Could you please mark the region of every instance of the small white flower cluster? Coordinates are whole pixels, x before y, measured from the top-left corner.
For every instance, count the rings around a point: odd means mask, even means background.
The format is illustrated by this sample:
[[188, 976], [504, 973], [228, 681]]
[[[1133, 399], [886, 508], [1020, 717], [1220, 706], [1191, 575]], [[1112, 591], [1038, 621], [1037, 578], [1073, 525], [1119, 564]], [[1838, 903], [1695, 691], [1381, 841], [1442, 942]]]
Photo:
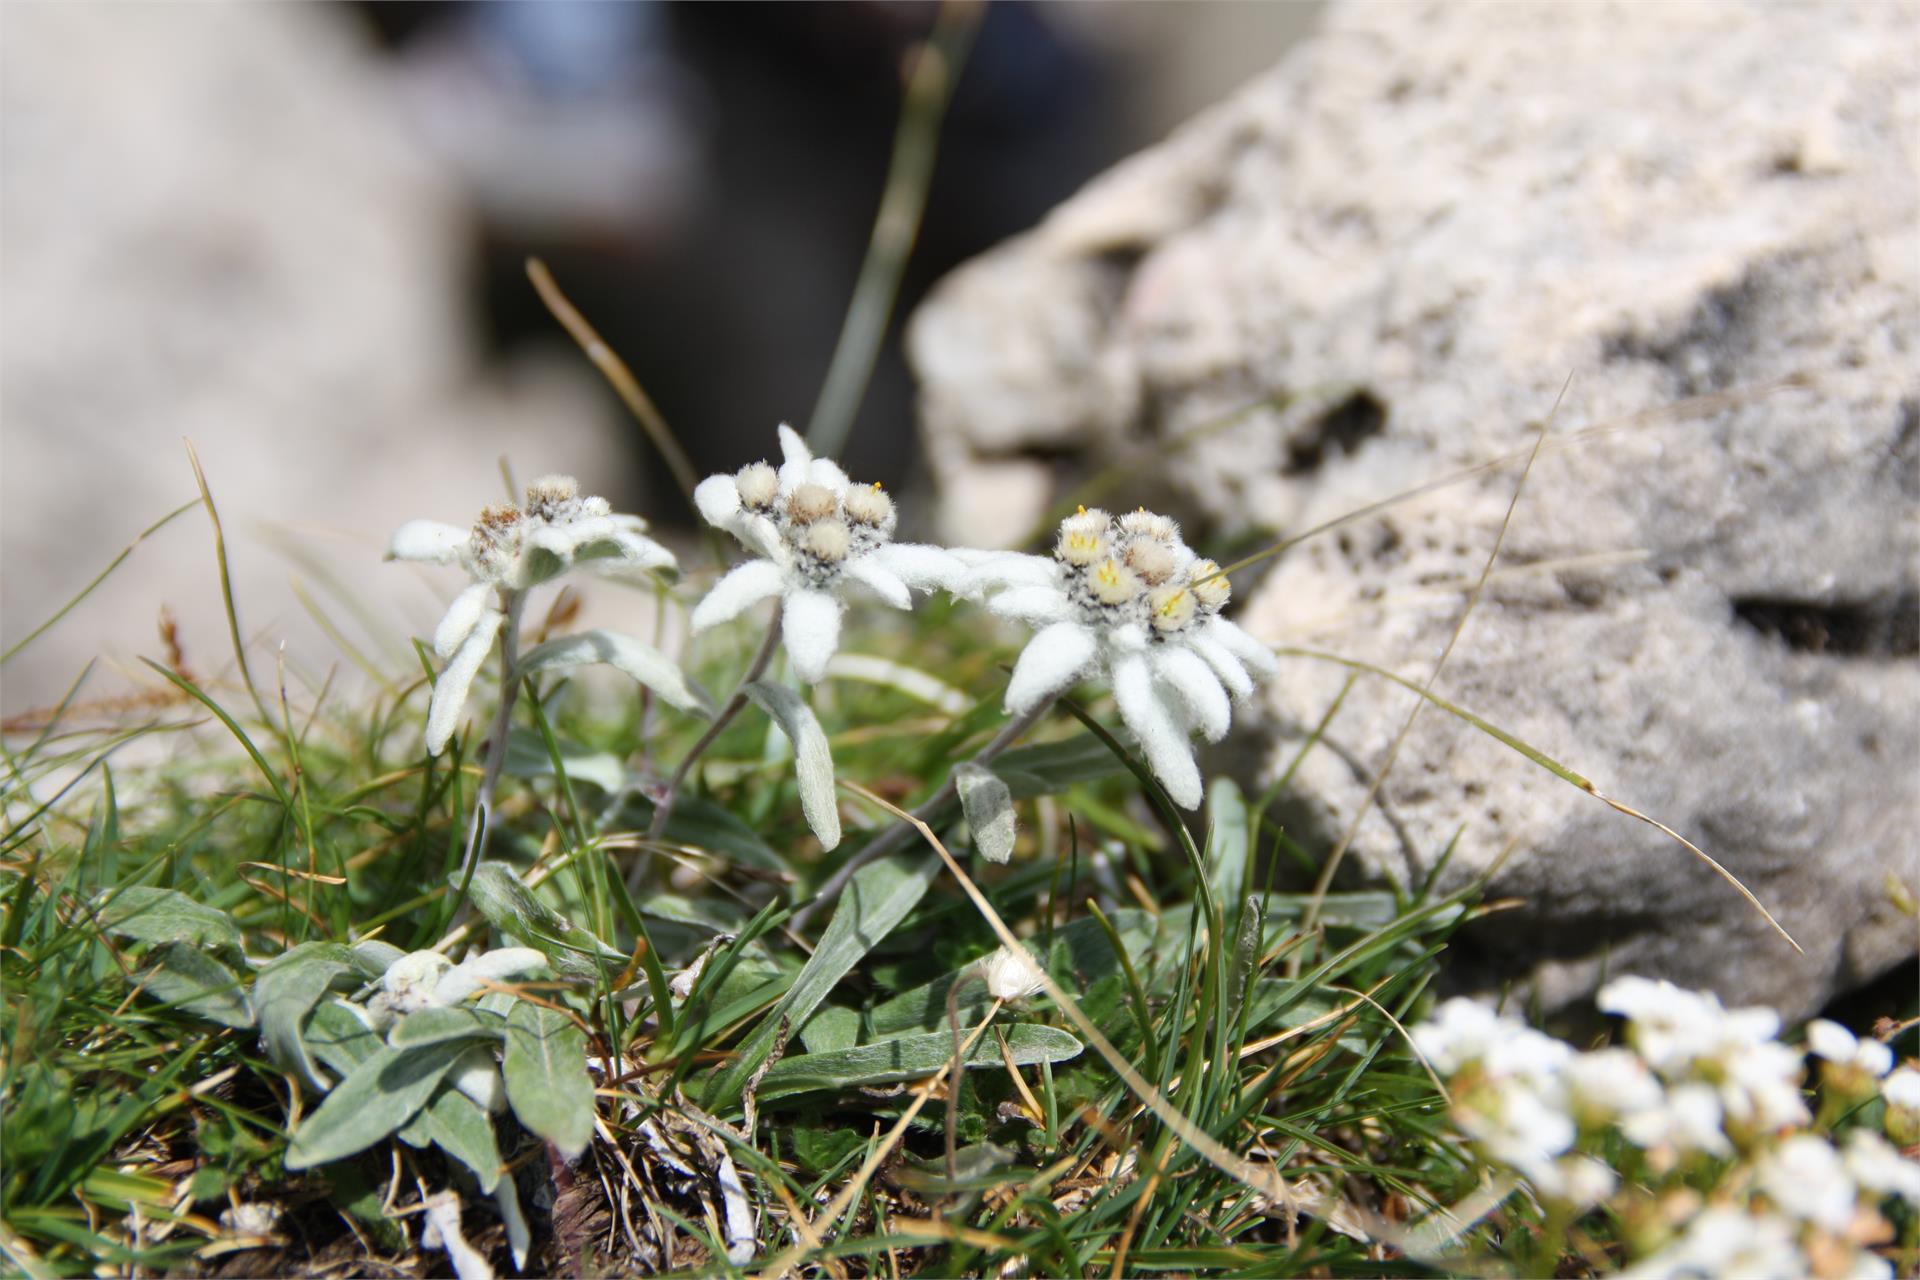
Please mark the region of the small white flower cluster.
[[644, 535], [647, 523], [638, 516], [612, 513], [606, 499], [581, 495], [573, 478], [555, 475], [537, 479], [527, 487], [524, 506], [486, 506], [470, 529], [426, 519], [404, 523], [392, 536], [387, 559], [458, 565], [474, 580], [455, 597], [433, 635], [433, 651], [447, 663], [434, 687], [426, 734], [429, 753], [438, 755], [450, 740], [475, 677], [505, 624], [511, 596], [577, 567], [606, 576], [626, 578], [676, 567], [673, 554]]
[[[363, 1006], [354, 1006], [371, 1029], [384, 1034], [397, 1020], [422, 1009], [453, 1007], [493, 985], [546, 970], [547, 961], [540, 951], [522, 947], [508, 947], [472, 955], [456, 965], [440, 952], [425, 950], [408, 953], [393, 961], [378, 982], [378, 988]], [[449, 1071], [448, 1080], [455, 1088], [491, 1113], [503, 1112], [507, 1101], [494, 1047], [479, 1043], [462, 1054]]]
[[1021, 715], [1090, 673], [1106, 673], [1122, 717], [1142, 748], [1155, 775], [1178, 805], [1196, 809], [1204, 793], [1188, 735], [1196, 728], [1211, 742], [1226, 735], [1232, 703], [1251, 695], [1255, 676], [1268, 676], [1276, 667], [1272, 652], [1220, 615], [1232, 592], [1220, 566], [1188, 549], [1172, 519], [1141, 509], [1116, 519], [1105, 511], [1082, 508], [1062, 523], [1051, 557], [1011, 553], [977, 554], [959, 593], [984, 598], [992, 611], [1039, 628], [1016, 665], [1005, 699], [1008, 712]]
[[[1580, 1212], [1613, 1197], [1618, 1175], [1592, 1157], [1619, 1137], [1639, 1151], [1656, 1182], [1676, 1173], [1697, 1180], [1714, 1162], [1727, 1161], [1708, 1207], [1700, 1210], [1697, 1192], [1678, 1184], [1665, 1203], [1680, 1210], [1649, 1228], [1644, 1215], [1625, 1214], [1633, 1251], [1643, 1259], [1623, 1274], [1637, 1276], [1890, 1276], [1889, 1264], [1866, 1247], [1887, 1239], [1881, 1208], [1892, 1197], [1920, 1207], [1920, 1166], [1872, 1130], [1856, 1128], [1840, 1146], [1815, 1128], [1802, 1091], [1803, 1053], [1778, 1041], [1779, 1015], [1766, 1008], [1726, 1009], [1715, 996], [1630, 976], [1610, 982], [1599, 994], [1600, 1008], [1625, 1017], [1627, 1046], [1582, 1052], [1470, 1000], [1450, 1000], [1410, 1033], [1417, 1050], [1450, 1085], [1455, 1123], [1486, 1157], [1521, 1174], [1541, 1198]], [[1904, 1143], [1920, 1138], [1920, 1071], [1895, 1066], [1887, 1045], [1859, 1039], [1833, 1022], [1810, 1024], [1806, 1052], [1821, 1062], [1823, 1084], [1843, 1099], [1860, 1103], [1880, 1090], [1887, 1101], [1887, 1130]]]
[[838, 646], [844, 591], [858, 585], [897, 609], [911, 609], [911, 589], [950, 588], [966, 567], [959, 559], [938, 547], [893, 542], [897, 516], [892, 499], [877, 485], [855, 485], [832, 460], [814, 458], [798, 434], [783, 423], [778, 429], [784, 460], [778, 470], [762, 460], [732, 475], [713, 475], [696, 487], [695, 502], [707, 522], [727, 532], [759, 556], [729, 571], [694, 609], [691, 628], [697, 633], [730, 620], [764, 599], [781, 597], [783, 639], [797, 675], [808, 684], [819, 680]]

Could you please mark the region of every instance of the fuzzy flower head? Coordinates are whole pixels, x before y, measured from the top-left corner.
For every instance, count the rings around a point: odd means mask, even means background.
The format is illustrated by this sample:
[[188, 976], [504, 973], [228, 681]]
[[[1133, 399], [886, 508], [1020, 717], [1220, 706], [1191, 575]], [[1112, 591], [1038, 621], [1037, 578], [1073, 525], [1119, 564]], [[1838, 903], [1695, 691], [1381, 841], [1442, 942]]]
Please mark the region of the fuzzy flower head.
[[527, 486], [524, 506], [487, 506], [469, 530], [431, 520], [412, 520], [395, 531], [386, 558], [461, 566], [473, 581], [455, 597], [434, 633], [433, 650], [447, 663], [435, 685], [429, 710], [426, 744], [430, 753], [438, 755], [451, 738], [474, 679], [506, 621], [505, 598], [578, 567], [607, 577], [626, 578], [676, 568], [673, 553], [645, 536], [646, 523], [639, 516], [612, 513], [604, 498], [581, 495], [572, 477], [548, 475]]
[[1039, 628], [1017, 663], [1006, 697], [1007, 711], [1021, 715], [1085, 676], [1103, 673], [1109, 678], [1122, 717], [1140, 744], [1156, 777], [1175, 801], [1187, 809], [1199, 806], [1203, 789], [1188, 735], [1197, 727], [1209, 741], [1218, 741], [1229, 728], [1232, 703], [1250, 696], [1256, 679], [1273, 673], [1272, 653], [1221, 615], [1232, 589], [1218, 565], [1191, 552], [1172, 519], [1141, 509], [1117, 518], [1102, 510], [1082, 508], [1061, 524], [1050, 557], [1000, 553], [978, 557], [960, 593], [986, 598], [990, 610]]
[[[542, 953], [525, 947], [508, 947], [471, 955], [457, 965], [440, 953], [429, 950], [410, 952], [394, 960], [379, 980], [377, 989], [364, 1007], [365, 1020], [380, 1032], [408, 1015], [425, 1009], [455, 1006], [499, 983], [545, 971], [548, 963]], [[483, 1044], [468, 1049], [450, 1066], [448, 1078], [455, 1088], [486, 1110], [497, 1113], [506, 1107], [505, 1089], [492, 1046]]]
[[784, 423], [778, 428], [784, 463], [777, 469], [762, 460], [729, 475], [712, 475], [695, 489], [696, 504], [707, 522], [729, 533], [758, 556], [727, 573], [694, 609], [691, 627], [696, 634], [731, 619], [763, 600], [781, 597], [783, 638], [797, 674], [808, 683], [819, 680], [837, 648], [845, 591], [857, 586], [899, 610], [912, 608], [911, 591], [950, 587], [966, 566], [939, 547], [893, 542], [897, 513], [892, 499], [877, 485], [855, 485], [832, 460], [814, 458], [799, 435]]

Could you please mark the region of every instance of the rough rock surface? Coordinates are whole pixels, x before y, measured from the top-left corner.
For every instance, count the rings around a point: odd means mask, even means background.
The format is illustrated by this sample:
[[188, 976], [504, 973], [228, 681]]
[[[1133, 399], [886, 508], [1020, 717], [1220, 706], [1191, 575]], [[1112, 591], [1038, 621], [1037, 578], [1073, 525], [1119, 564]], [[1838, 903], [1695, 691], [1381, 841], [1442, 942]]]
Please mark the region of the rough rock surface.
[[[620, 471], [622, 450], [583, 362], [488, 378], [462, 302], [471, 232], [456, 183], [395, 125], [402, 116], [379, 57], [349, 11], [315, 6], [9, 5], [5, 16], [1, 213], [7, 244], [0, 270], [0, 422], [4, 422], [3, 641], [11, 646], [72, 595], [143, 528], [196, 493], [181, 437], [193, 439], [224, 518], [243, 624], [263, 644], [255, 668], [271, 671], [274, 643], [289, 639], [289, 669], [318, 679], [341, 657], [288, 587], [293, 575], [358, 645], [410, 664], [405, 636], [430, 631], [451, 582], [378, 562], [391, 528], [416, 514], [458, 521], [501, 494], [497, 458], [509, 453], [522, 472], [575, 470], [588, 481]], [[8, 714], [54, 703], [90, 658], [130, 659], [160, 652], [154, 618], [163, 604], [178, 618], [189, 665], [206, 677], [231, 663], [206, 520], [193, 512], [144, 544], [94, 596], [5, 668]], [[82, 698], [124, 693], [118, 678], [96, 671]]]
[[[1435, 688], [1695, 839], [1756, 890], [1806, 949], [1797, 957], [1725, 883], [1656, 831], [1617, 814], [1444, 713], [1424, 710], [1353, 846], [1354, 871], [1400, 883], [1426, 874], [1456, 831], [1464, 833], [1440, 883], [1453, 887], [1513, 850], [1492, 891], [1521, 901], [1462, 941], [1475, 981], [1523, 978], [1548, 1006], [1584, 996], [1609, 972], [1651, 972], [1799, 1013], [1913, 958], [1920, 932], [1895, 901], [1920, 891], [1920, 622], [1915, 621], [1920, 493], [1920, 211], [1911, 143], [1920, 120], [1912, 7], [1336, 5], [1323, 32], [1242, 93], [1094, 183], [1035, 230], [955, 272], [915, 318], [909, 339], [949, 535], [987, 543], [1032, 526], [1094, 458], [1132, 470], [1126, 496], [1171, 502], [1217, 541], [1245, 547], [1520, 449], [1573, 375], [1494, 572]], [[1342, 526], [1239, 578], [1243, 622], [1274, 643], [1316, 646], [1426, 680], [1492, 547], [1520, 471], [1512, 464]], [[1299, 774], [1291, 826], [1330, 845], [1347, 826], [1415, 699], [1405, 689], [1362, 677]], [[1334, 701], [1348, 672], [1301, 656], [1273, 683], [1269, 775]], [[1762, 394], [1753, 389], [1793, 374], [1806, 385]]]

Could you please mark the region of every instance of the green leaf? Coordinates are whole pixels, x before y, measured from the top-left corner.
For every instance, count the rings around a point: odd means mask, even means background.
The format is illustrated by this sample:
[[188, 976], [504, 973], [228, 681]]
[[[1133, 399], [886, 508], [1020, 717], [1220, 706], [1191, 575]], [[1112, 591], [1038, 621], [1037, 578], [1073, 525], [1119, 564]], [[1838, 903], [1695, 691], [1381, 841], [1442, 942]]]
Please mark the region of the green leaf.
[[369, 1147], [394, 1133], [426, 1104], [456, 1058], [469, 1046], [458, 1041], [409, 1050], [382, 1046], [349, 1073], [297, 1130], [285, 1156], [286, 1168], [297, 1170], [342, 1159]]
[[224, 965], [185, 942], [171, 942], [159, 951], [159, 963], [142, 978], [146, 993], [154, 999], [231, 1028], [246, 1029], [254, 1025], [253, 1010], [239, 977]]
[[974, 845], [987, 861], [1004, 864], [1010, 860], [1015, 842], [1016, 824], [1009, 786], [986, 767], [969, 761], [956, 766], [953, 776]]
[[[570, 979], [596, 979], [609, 971], [617, 973], [627, 963], [627, 956], [610, 947], [585, 929], [579, 928], [541, 901], [504, 863], [486, 861], [475, 867], [469, 890], [470, 899], [491, 924], [500, 931], [522, 939], [546, 956], [556, 972]], [[449, 878], [457, 885], [458, 873]]]
[[842, 833], [835, 788], [834, 769], [827, 738], [810, 707], [791, 688], [765, 681], [756, 681], [747, 685], [745, 691], [775, 722], [793, 745], [801, 804], [806, 821], [826, 851], [838, 847]]
[[556, 1010], [520, 1000], [508, 1014], [506, 1044], [502, 1067], [508, 1100], [520, 1121], [531, 1131], [553, 1143], [569, 1160], [584, 1152], [593, 1132], [593, 1086], [586, 1069], [586, 1037], [568, 1017]]
[[104, 928], [117, 936], [155, 945], [178, 942], [239, 952], [242, 946], [241, 932], [227, 913], [205, 905], [175, 890], [151, 886], [130, 886], [117, 891], [107, 890], [96, 901]]
[[1009, 786], [1015, 799], [1062, 792], [1073, 785], [1112, 776], [1124, 767], [1107, 746], [1092, 734], [1080, 734], [1068, 739], [1008, 750], [995, 763], [995, 771]]
[[681, 710], [703, 716], [711, 716], [714, 709], [710, 697], [670, 659], [656, 649], [632, 637], [605, 630], [592, 630], [545, 642], [522, 656], [516, 674], [520, 676], [600, 662], [615, 667]]
[[[880, 1043], [843, 1050], [786, 1057], [767, 1070], [755, 1094], [762, 1101], [815, 1090], [844, 1088], [918, 1078], [937, 1072], [952, 1060], [954, 1045], [950, 1032], [897, 1037]], [[1082, 1052], [1082, 1043], [1067, 1032], [1041, 1024], [1023, 1023], [1006, 1028], [1008, 1048], [1014, 1063], [1020, 1066], [1068, 1061]], [[969, 1069], [1005, 1066], [997, 1040], [989, 1035], [978, 1040], [966, 1056]]]
[[803, 1026], [836, 984], [919, 903], [942, 865], [932, 852], [918, 858], [902, 855], [879, 859], [856, 874], [848, 884], [818, 945], [781, 1001], [740, 1047], [733, 1061], [713, 1077], [703, 1094], [708, 1106], [729, 1105], [740, 1097], [746, 1082], [771, 1051], [782, 1018]]
[[812, 1017], [801, 1031], [802, 1042], [810, 1054], [818, 1054], [851, 1048], [859, 1042], [860, 1016], [857, 1010], [841, 1006], [824, 1006]]
[[[558, 740], [558, 746], [562, 764], [569, 780], [588, 782], [609, 793], [617, 792], [627, 782], [628, 774], [621, 759], [608, 752], [595, 750], [566, 740]], [[543, 737], [532, 730], [517, 728], [509, 731], [504, 771], [509, 775], [525, 778], [555, 776], [557, 772]]]
[[329, 1086], [318, 1072], [302, 1039], [301, 1029], [313, 1007], [337, 984], [353, 985], [360, 979], [362, 962], [344, 945], [326, 942], [303, 943], [273, 960], [256, 976], [252, 998], [268, 1055], [284, 1070], [296, 1073], [313, 1087], [323, 1091]]
[[1219, 903], [1223, 912], [1231, 913], [1244, 897], [1250, 846], [1248, 810], [1242, 794], [1229, 778], [1215, 778], [1209, 789], [1209, 812], [1211, 821], [1206, 856], [1208, 875], [1215, 901]]
[[396, 1048], [415, 1047], [458, 1040], [485, 1039], [501, 1039], [506, 1033], [506, 1021], [499, 1016], [468, 1006], [454, 1007], [431, 1007], [418, 1010], [400, 1019], [388, 1033], [388, 1043]]
[[383, 1046], [381, 1038], [349, 1003], [334, 996], [322, 1001], [313, 1011], [304, 1028], [302, 1038], [309, 1051], [342, 1079]]
[[427, 1135], [431, 1141], [473, 1173], [483, 1193], [492, 1194], [502, 1177], [502, 1164], [492, 1123], [486, 1111], [455, 1088], [440, 1090], [422, 1114], [426, 1121]]

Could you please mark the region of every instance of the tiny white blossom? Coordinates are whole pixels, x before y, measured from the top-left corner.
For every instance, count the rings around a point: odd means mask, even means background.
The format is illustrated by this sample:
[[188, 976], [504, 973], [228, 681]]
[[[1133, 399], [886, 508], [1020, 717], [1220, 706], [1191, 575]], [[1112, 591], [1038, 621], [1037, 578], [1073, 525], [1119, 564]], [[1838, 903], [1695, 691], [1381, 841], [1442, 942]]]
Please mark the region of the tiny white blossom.
[[1844, 1157], [1848, 1172], [1859, 1186], [1886, 1196], [1897, 1197], [1916, 1207], [1920, 1207], [1920, 1164], [1903, 1156], [1886, 1140], [1870, 1130], [1859, 1129], [1850, 1133]]
[[1779, 1212], [1838, 1234], [1844, 1231], [1856, 1213], [1857, 1189], [1846, 1163], [1825, 1138], [1803, 1133], [1788, 1138], [1759, 1161], [1757, 1183]]
[[1881, 1092], [1889, 1105], [1911, 1111], [1920, 1112], [1920, 1070], [1910, 1067], [1902, 1067], [1888, 1074], [1881, 1084]]
[[1494, 1078], [1523, 1077], [1541, 1082], [1549, 1080], [1574, 1056], [1569, 1046], [1483, 1004], [1464, 997], [1454, 997], [1437, 1008], [1432, 1019], [1414, 1027], [1411, 1032], [1415, 1045], [1441, 1075], [1451, 1077], [1476, 1064], [1484, 1074]]
[[1565, 1075], [1567, 1089], [1577, 1115], [1589, 1124], [1616, 1122], [1660, 1108], [1666, 1099], [1661, 1085], [1636, 1054], [1624, 1048], [1609, 1048], [1575, 1055], [1567, 1064]]
[[1718, 1092], [1711, 1085], [1690, 1082], [1674, 1086], [1659, 1105], [1623, 1117], [1619, 1122], [1620, 1131], [1630, 1142], [1647, 1151], [1668, 1148], [1681, 1152], [1698, 1152], [1717, 1157], [1728, 1157], [1734, 1150], [1723, 1129], [1724, 1114]]
[[835, 462], [814, 458], [799, 435], [783, 423], [778, 430], [784, 461], [777, 471], [764, 461], [751, 464], [733, 475], [712, 475], [697, 486], [694, 500], [703, 517], [759, 555], [728, 572], [695, 607], [690, 621], [695, 634], [732, 619], [764, 599], [782, 598], [782, 638], [797, 675], [808, 684], [819, 680], [838, 647], [844, 591], [857, 585], [899, 610], [911, 609], [911, 589], [949, 588], [966, 569], [962, 562], [939, 547], [893, 542], [897, 516], [892, 499], [877, 486], [853, 485]]
[[1044, 990], [1044, 980], [1038, 965], [1024, 948], [1012, 949], [1003, 946], [981, 962], [981, 972], [990, 995], [996, 1000], [1007, 1001], [1021, 1000]]
[[1204, 792], [1189, 738], [1194, 729], [1217, 742], [1229, 729], [1232, 703], [1250, 696], [1256, 678], [1271, 675], [1276, 665], [1272, 652], [1220, 615], [1231, 590], [1217, 563], [1194, 556], [1170, 519], [1141, 509], [1116, 520], [1104, 511], [1083, 509], [1062, 523], [1051, 557], [1004, 553], [980, 556], [960, 586], [961, 594], [985, 598], [991, 611], [1038, 628], [1017, 663], [1006, 694], [1006, 710], [1021, 715], [1085, 676], [1105, 674], [1124, 722], [1144, 751], [1149, 767], [1175, 802], [1188, 809], [1199, 807]]
[[[530, 948], [510, 947], [471, 955], [456, 966], [439, 952], [424, 950], [408, 953], [393, 961], [379, 980], [379, 989], [367, 1003], [365, 1016], [375, 1030], [383, 1030], [403, 1016], [430, 1007], [452, 1007], [492, 984], [539, 971], [548, 963], [542, 953]], [[499, 1113], [507, 1106], [504, 1086], [492, 1046], [477, 1044], [460, 1055], [450, 1068], [448, 1078], [457, 1090], [491, 1113]]]
[[430, 754], [439, 754], [451, 738], [473, 681], [505, 622], [506, 595], [532, 587], [576, 567], [607, 576], [625, 578], [676, 567], [672, 552], [643, 535], [648, 525], [638, 516], [612, 513], [604, 498], [580, 495], [572, 477], [547, 476], [528, 485], [525, 506], [488, 506], [469, 530], [432, 520], [411, 520], [394, 532], [386, 558], [461, 566], [474, 581], [453, 600], [433, 636], [433, 649], [447, 663], [433, 689], [425, 740]]
[[1760, 1006], [1727, 1011], [1713, 994], [1686, 990], [1664, 981], [1625, 976], [1603, 987], [1597, 1000], [1601, 1009], [1626, 1016], [1628, 1040], [1650, 1065], [1670, 1080], [1705, 1079], [1715, 1084], [1726, 1119], [1759, 1132], [1810, 1120], [1800, 1089], [1802, 1055], [1775, 1040], [1781, 1025], [1777, 1012]]
[[1618, 1187], [1620, 1178], [1607, 1164], [1590, 1156], [1575, 1154], [1562, 1158], [1556, 1165], [1555, 1186], [1547, 1193], [1575, 1208], [1584, 1210], [1609, 1199]]
[[1892, 1049], [1876, 1040], [1861, 1040], [1845, 1027], [1826, 1019], [1819, 1019], [1808, 1024], [1806, 1030], [1807, 1050], [1815, 1056], [1844, 1067], [1853, 1067], [1866, 1071], [1876, 1079], [1886, 1075], [1893, 1067]]
[[1619, 1273], [1622, 1280], [1680, 1280], [1683, 1276], [1692, 1280], [1733, 1280], [1801, 1280], [1811, 1272], [1809, 1261], [1799, 1247], [1793, 1225], [1776, 1215], [1755, 1215], [1716, 1204], [1696, 1215], [1681, 1238], [1668, 1248]]

